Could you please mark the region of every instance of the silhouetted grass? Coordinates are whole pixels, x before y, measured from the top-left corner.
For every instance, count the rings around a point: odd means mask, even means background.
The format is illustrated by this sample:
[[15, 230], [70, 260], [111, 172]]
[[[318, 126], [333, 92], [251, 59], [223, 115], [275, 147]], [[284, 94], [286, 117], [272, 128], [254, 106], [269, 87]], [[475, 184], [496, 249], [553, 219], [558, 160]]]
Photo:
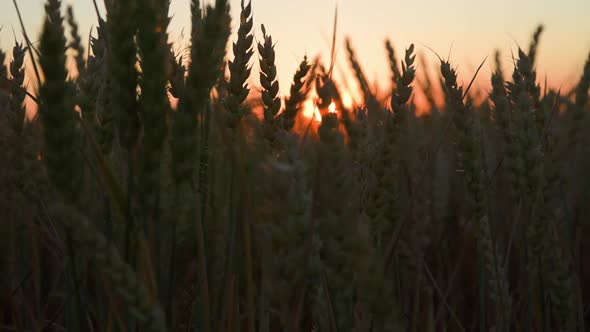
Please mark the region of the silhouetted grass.
[[[0, 331], [168, 331], [583, 331], [590, 322], [590, 274], [588, 245], [590, 188], [589, 116], [590, 57], [572, 91], [541, 90], [534, 64], [543, 29], [536, 29], [528, 51], [519, 49], [508, 82], [497, 59], [488, 97], [478, 101], [457, 79], [457, 69], [446, 59], [439, 59], [440, 80], [423, 74], [428, 61], [416, 57], [415, 45], [409, 45], [400, 63], [389, 40], [386, 45], [391, 81], [390, 95], [380, 97], [368, 84], [350, 39], [345, 45], [351, 67], [365, 98], [349, 110], [343, 103], [340, 85], [319, 60], [301, 62], [283, 106], [279, 91], [273, 39], [263, 26], [260, 41], [254, 48], [255, 7], [242, 1], [237, 40], [232, 45], [233, 61], [224, 60], [230, 32], [229, 4], [223, 0], [207, 6], [192, 0], [191, 43], [186, 61], [176, 55], [167, 41], [169, 0], [107, 1], [107, 20], [99, 20], [86, 57], [71, 8], [65, 12], [71, 33], [65, 33], [61, 0], [48, 0], [38, 51], [16, 42], [6, 67], [0, 70], [0, 312]], [[25, 85], [27, 50], [43, 72], [38, 94]], [[303, 116], [304, 102], [315, 89], [321, 121]], [[256, 50], [260, 64], [261, 95], [248, 83]], [[38, 116], [26, 121], [24, 102], [27, 92], [38, 104]], [[418, 117], [415, 91], [424, 91], [430, 110]], [[67, 49], [75, 49], [76, 73], [66, 71]], [[444, 104], [435, 105], [437, 87], [443, 92]]]

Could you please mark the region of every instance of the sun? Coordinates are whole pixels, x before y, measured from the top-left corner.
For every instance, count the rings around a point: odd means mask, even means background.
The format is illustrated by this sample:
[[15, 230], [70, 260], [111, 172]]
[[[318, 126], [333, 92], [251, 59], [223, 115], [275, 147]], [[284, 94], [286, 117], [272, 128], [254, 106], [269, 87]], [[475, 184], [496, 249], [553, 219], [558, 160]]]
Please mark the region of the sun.
[[321, 122], [321, 116], [320, 112], [313, 99], [309, 98], [304, 102], [303, 107], [303, 115], [307, 118], [312, 118], [316, 121]]
[[332, 101], [329, 106], [328, 108], [328, 112], [331, 113], [337, 113], [337, 111], [336, 104]]

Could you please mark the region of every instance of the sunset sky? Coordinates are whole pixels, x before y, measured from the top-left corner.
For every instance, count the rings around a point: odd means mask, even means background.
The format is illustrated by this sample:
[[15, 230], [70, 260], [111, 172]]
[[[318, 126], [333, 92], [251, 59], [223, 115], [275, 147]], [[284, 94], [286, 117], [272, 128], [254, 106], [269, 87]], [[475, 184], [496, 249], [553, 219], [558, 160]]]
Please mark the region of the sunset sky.
[[[451, 62], [458, 67], [461, 79], [467, 82], [485, 56], [492, 56], [496, 48], [501, 50], [507, 67], [511, 63], [511, 52], [519, 45], [528, 47], [530, 36], [538, 23], [543, 23], [546, 27], [540, 48], [538, 68], [540, 78], [547, 76], [552, 86], [571, 86], [579, 77], [585, 59], [590, 51], [590, 0], [501, 0], [491, 1], [469, 0], [428, 0], [406, 1], [380, 0], [339, 0], [338, 5], [338, 71], [348, 71], [343, 41], [346, 36], [351, 37], [364, 70], [371, 82], [379, 81], [381, 87], [386, 88], [389, 75], [383, 43], [386, 37], [391, 37], [399, 57], [410, 43], [415, 43], [418, 51], [424, 53], [433, 64], [436, 58], [424, 45], [429, 47], [446, 57], [451, 47]], [[277, 63], [282, 92], [287, 92], [295, 69], [304, 55], [314, 56], [321, 53], [325, 59], [329, 58], [333, 19], [336, 0], [253, 0], [254, 19], [257, 38], [261, 35], [259, 24], [263, 23], [276, 41]], [[190, 0], [172, 0], [170, 38], [179, 47], [186, 44], [190, 23]], [[17, 39], [22, 40], [15, 11], [10, 0], [2, 0], [3, 5], [0, 14], [0, 47], [7, 51], [13, 42], [12, 27], [17, 33]], [[18, 0], [29, 33], [34, 40], [38, 36], [43, 16], [43, 0]], [[97, 23], [91, 0], [63, 0], [67, 4], [73, 4], [83, 35], [87, 36], [90, 30]], [[476, 86], [485, 89], [493, 61], [488, 61]], [[231, 0], [233, 19], [239, 16], [239, 0]], [[238, 30], [234, 19], [234, 33]], [[180, 36], [184, 28], [184, 39]]]

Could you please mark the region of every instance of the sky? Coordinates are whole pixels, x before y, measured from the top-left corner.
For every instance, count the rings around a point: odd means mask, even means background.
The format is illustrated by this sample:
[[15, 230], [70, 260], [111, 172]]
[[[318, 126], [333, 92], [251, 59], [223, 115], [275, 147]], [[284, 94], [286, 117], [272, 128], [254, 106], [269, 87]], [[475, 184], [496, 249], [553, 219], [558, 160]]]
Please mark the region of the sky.
[[[418, 53], [424, 53], [433, 68], [437, 57], [427, 48], [433, 49], [445, 58], [450, 54], [451, 63], [458, 68], [460, 80], [467, 84], [481, 61], [490, 56], [475, 84], [476, 88], [487, 90], [495, 50], [500, 49], [506, 69], [511, 65], [511, 54], [519, 46], [528, 47], [531, 35], [539, 23], [544, 24], [546, 29], [543, 35], [538, 58], [538, 76], [542, 81], [546, 77], [552, 87], [571, 86], [577, 82], [590, 49], [590, 0], [502, 0], [489, 1], [477, 0], [417, 0], [413, 1], [375, 0], [253, 0], [255, 36], [261, 38], [260, 24], [263, 24], [276, 42], [276, 58], [281, 91], [287, 94], [292, 76], [304, 55], [312, 57], [321, 54], [327, 61], [330, 52], [335, 9], [338, 5], [337, 57], [336, 74], [353, 86], [344, 48], [344, 38], [350, 37], [368, 80], [377, 84], [383, 90], [387, 89], [389, 75], [384, 40], [390, 38], [400, 58], [403, 54], [403, 50], [414, 42]], [[170, 38], [178, 48], [185, 46], [190, 29], [190, 0], [172, 0], [170, 12], [173, 17], [169, 30]], [[0, 47], [6, 51], [14, 44], [13, 29], [17, 34], [17, 39], [22, 40], [16, 13], [11, 0], [0, 0], [3, 4], [0, 14]], [[43, 0], [18, 0], [27, 31], [34, 41], [39, 34], [43, 15]], [[87, 35], [97, 23], [92, 0], [62, 0], [66, 4], [72, 4], [83, 35]], [[231, 0], [233, 39], [237, 30], [240, 0]]]

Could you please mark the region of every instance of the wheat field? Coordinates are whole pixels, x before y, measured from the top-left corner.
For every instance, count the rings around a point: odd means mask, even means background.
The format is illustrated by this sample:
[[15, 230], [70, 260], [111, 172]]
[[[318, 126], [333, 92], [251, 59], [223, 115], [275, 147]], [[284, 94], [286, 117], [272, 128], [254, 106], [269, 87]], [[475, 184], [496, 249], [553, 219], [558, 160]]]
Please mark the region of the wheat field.
[[[229, 43], [232, 23], [228, 0], [216, 0], [210, 6], [191, 0], [190, 42], [180, 54], [169, 41], [169, 0], [105, 0], [106, 15], [99, 15], [86, 50], [74, 13], [59, 0], [46, 0], [42, 32], [37, 43], [31, 42], [25, 27], [11, 50], [0, 51], [0, 88], [0, 331], [368, 331], [414, 331], [586, 331], [590, 324], [590, 246], [584, 239], [590, 236], [590, 54], [571, 89], [553, 90], [537, 76], [536, 62], [545, 27], [531, 27], [531, 43], [512, 54], [513, 67], [501, 68], [502, 50], [483, 62], [494, 67], [487, 91], [474, 91], [472, 82], [459, 82], [456, 64], [435, 54], [433, 63], [419, 56], [414, 44], [398, 47], [393, 39], [376, 46], [389, 61], [388, 94], [378, 93], [366, 77], [352, 39], [325, 52], [330, 56], [304, 58], [293, 74], [291, 87], [279, 87], [273, 32], [254, 20], [255, 4], [242, 0], [236, 41]], [[362, 98], [351, 102], [344, 86], [333, 77], [335, 48], [344, 51]], [[26, 116], [25, 98], [33, 101], [35, 116]], [[417, 105], [416, 92], [424, 95], [423, 105]], [[260, 86], [251, 86], [250, 77], [257, 77]]]

